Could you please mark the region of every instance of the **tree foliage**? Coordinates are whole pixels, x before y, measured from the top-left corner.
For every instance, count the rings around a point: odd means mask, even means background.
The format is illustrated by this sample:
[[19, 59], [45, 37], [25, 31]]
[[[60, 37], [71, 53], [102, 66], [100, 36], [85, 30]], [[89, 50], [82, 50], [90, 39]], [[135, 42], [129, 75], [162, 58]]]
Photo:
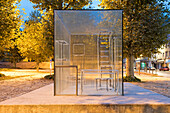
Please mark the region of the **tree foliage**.
[[33, 3], [37, 5], [34, 6], [34, 8], [38, 9], [43, 16], [42, 17], [44, 21], [46, 31], [44, 33], [44, 37], [45, 35], [48, 44], [48, 48], [49, 47], [51, 51], [48, 53], [50, 53], [52, 57], [53, 55], [54, 48], [53, 45], [53, 41], [54, 25], [53, 10], [56, 9], [81, 9], [86, 5], [88, 5], [92, 3], [92, 0], [29, 0]]
[[92, 3], [92, 0], [30, 0], [31, 2], [37, 4], [33, 7], [38, 8], [42, 10], [46, 10], [47, 12], [51, 9], [61, 9], [59, 10], [66, 9], [81, 9], [86, 5], [88, 5]]
[[16, 5], [21, 1], [19, 0], [5, 0], [7, 1], [1, 0], [0, 3], [0, 50], [3, 51], [6, 49], [4, 48], [9, 48], [13, 43], [12, 44], [11, 39], [13, 39], [17, 37], [18, 37], [18, 31], [21, 24], [22, 19], [21, 21], [20, 11], [18, 10]]
[[123, 51], [124, 55], [127, 59], [130, 64], [127, 68], [127, 73], [129, 69], [133, 72], [127, 74], [130, 75], [134, 75], [133, 70], [133, 66], [134, 57], [138, 57], [141, 55], [148, 57], [150, 57], [152, 53], [156, 53], [161, 46], [166, 43], [166, 32], [167, 31], [163, 30], [162, 26], [169, 15], [169, 12], [167, 8], [164, 4], [167, 0], [117, 0], [103, 0], [101, 4], [100, 5], [105, 8], [110, 9], [123, 9], [123, 33], [124, 31], [123, 38], [124, 38], [123, 43], [124, 49]]
[[[37, 19], [33, 16], [34, 19], [31, 19], [25, 22], [25, 26], [24, 30], [21, 35], [19, 39], [18, 37], [17, 44], [18, 46], [23, 57], [24, 56], [28, 58], [28, 59], [35, 60], [37, 63], [37, 71], [39, 68], [39, 63], [47, 60], [50, 55], [51, 55], [49, 51], [51, 51], [49, 47], [48, 49], [49, 44], [48, 46], [47, 40], [45, 36], [45, 32], [46, 32], [44, 21], [42, 19], [40, 20], [37, 16]], [[37, 15], [38, 12], [35, 11], [30, 14]], [[39, 13], [38, 15], [40, 15]]]
[[42, 20], [42, 16], [40, 12], [37, 10], [35, 10], [31, 12], [28, 18], [28, 20], [36, 23], [40, 22]]
[[9, 59], [8, 61], [14, 64], [15, 69], [16, 67], [16, 63], [20, 62], [23, 58], [21, 55], [17, 46], [13, 46], [15, 47], [11, 47], [8, 49], [8, 53], [6, 57], [6, 58], [10, 58]]
[[[163, 25], [168, 16], [167, 14], [165, 17], [164, 13], [168, 11], [163, 4], [164, 3], [159, 3], [155, 0], [147, 1], [140, 0], [122, 1], [116, 1], [112, 0], [112, 2], [109, 1], [105, 2], [104, 3], [105, 7], [111, 9], [123, 9], [123, 13], [124, 21], [123, 19], [124, 26], [123, 24], [124, 36], [124, 50], [125, 56], [131, 55], [131, 54], [135, 56], [135, 57], [139, 57], [142, 53], [143, 56], [150, 56], [152, 52], [157, 52], [157, 49], [161, 47], [161, 45], [165, 43], [166, 41], [166, 35], [164, 35], [166, 31], [165, 32], [162, 28], [162, 24]], [[160, 0], [162, 1], [164, 0]]]

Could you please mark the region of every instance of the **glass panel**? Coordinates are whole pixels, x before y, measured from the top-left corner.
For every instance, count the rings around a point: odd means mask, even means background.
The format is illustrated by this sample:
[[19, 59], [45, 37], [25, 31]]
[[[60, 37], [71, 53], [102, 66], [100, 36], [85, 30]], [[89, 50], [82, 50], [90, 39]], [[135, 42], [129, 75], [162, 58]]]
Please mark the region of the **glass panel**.
[[76, 95], [76, 68], [74, 67], [57, 67], [55, 68], [56, 78], [56, 90], [55, 95]]
[[78, 94], [81, 95], [122, 95], [122, 10], [93, 10], [89, 11], [85, 10], [80, 11], [76, 10], [55, 10], [55, 30], [54, 34], [55, 38], [55, 66], [69, 66], [73, 65], [78, 66], [78, 74], [79, 76], [77, 82], [75, 78], [76, 74], [75, 68], [55, 68], [55, 94], [57, 95], [72, 94], [76, 94], [76, 81], [78, 84]]

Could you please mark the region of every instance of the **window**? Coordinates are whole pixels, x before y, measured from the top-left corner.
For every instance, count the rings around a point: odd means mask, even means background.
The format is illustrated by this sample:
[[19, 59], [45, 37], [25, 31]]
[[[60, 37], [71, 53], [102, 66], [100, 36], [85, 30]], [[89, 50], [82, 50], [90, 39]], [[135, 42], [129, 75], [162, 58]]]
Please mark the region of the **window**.
[[83, 44], [73, 44], [73, 54], [76, 56], [81, 56], [85, 55], [85, 45]]
[[168, 55], [167, 56], [168, 52], [168, 51], [166, 51], [165, 54], [165, 59]]

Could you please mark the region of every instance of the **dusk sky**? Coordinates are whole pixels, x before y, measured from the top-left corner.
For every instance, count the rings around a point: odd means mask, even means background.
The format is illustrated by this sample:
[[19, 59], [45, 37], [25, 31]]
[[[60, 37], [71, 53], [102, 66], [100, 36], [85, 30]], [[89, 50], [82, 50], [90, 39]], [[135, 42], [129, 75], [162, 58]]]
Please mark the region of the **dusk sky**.
[[[24, 7], [25, 11], [26, 14], [21, 13], [22, 16], [23, 14], [24, 20], [28, 20], [27, 19], [26, 17], [30, 15], [28, 14], [32, 12], [30, 11], [34, 11], [33, 5], [35, 5], [28, 0], [21, 0], [20, 4], [22, 5], [18, 8], [21, 10], [22, 10]], [[94, 0], [93, 2], [92, 9], [99, 9], [98, 5], [99, 1], [98, 0]]]
[[[21, 4], [20, 8], [18, 9], [22, 10], [24, 7], [25, 11], [26, 14], [21, 13], [21, 15], [23, 15], [24, 20], [28, 20], [27, 19], [26, 17], [30, 15], [28, 14], [32, 12], [30, 11], [34, 11], [33, 5], [35, 5], [28, 0], [21, 0], [20, 4]], [[94, 0], [93, 2], [92, 9], [99, 9], [98, 4], [99, 4], [99, 0]], [[167, 4], [169, 3], [167, 2], [164, 3]], [[169, 5], [167, 5], [167, 6], [168, 6]]]

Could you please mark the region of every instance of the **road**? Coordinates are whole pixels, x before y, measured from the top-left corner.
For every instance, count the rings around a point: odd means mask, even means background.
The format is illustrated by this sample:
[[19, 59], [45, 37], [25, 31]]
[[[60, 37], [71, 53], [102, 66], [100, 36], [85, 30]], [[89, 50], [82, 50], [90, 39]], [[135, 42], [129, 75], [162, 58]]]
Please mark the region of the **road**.
[[[159, 74], [157, 75], [161, 76], [165, 77], [170, 78], [170, 71], [162, 71], [156, 70], [158, 71], [154, 71], [153, 70], [153, 74]], [[126, 72], [125, 68], [123, 72], [124, 72], [124, 76]], [[141, 72], [144, 72], [144, 70], [141, 70]], [[148, 71], [147, 69], [147, 73], [149, 73], [149, 69]], [[136, 71], [138, 72], [138, 70], [133, 70]], [[151, 74], [152, 72], [152, 71], [150, 71]]]
[[157, 71], [157, 74], [161, 76], [170, 78], [170, 71]]

